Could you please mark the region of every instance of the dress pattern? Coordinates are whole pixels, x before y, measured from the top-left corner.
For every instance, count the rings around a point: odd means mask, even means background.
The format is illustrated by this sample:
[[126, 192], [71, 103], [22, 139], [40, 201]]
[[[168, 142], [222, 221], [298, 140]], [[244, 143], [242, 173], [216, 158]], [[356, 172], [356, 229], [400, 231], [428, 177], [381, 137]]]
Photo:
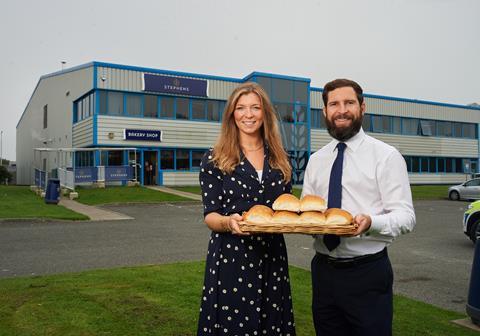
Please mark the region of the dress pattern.
[[[249, 336], [258, 335], [295, 336], [295, 330], [285, 241], [282, 234], [255, 234], [248, 236], [239, 236], [228, 233], [212, 232], [208, 247], [206, 266], [197, 335], [235, 335]], [[211, 163], [212, 154], [211, 150], [206, 153], [201, 162], [200, 180], [205, 214], [215, 212], [225, 215], [247, 211], [255, 204], [261, 204], [271, 207], [272, 203], [280, 194], [291, 191], [291, 183], [285, 184], [281, 172], [268, 166], [268, 146], [265, 146], [265, 156], [261, 182], [254, 168], [244, 156], [232, 174], [224, 174]]]

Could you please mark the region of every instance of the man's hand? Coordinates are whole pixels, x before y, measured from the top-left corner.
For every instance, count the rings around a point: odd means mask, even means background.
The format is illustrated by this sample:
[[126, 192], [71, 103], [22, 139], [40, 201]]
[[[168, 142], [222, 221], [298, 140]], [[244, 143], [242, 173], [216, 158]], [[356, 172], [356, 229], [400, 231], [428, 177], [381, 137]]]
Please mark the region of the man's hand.
[[356, 236], [362, 234], [369, 230], [371, 225], [371, 218], [369, 215], [363, 214], [359, 214], [354, 217], [354, 223], [358, 225], [356, 231], [351, 235]]

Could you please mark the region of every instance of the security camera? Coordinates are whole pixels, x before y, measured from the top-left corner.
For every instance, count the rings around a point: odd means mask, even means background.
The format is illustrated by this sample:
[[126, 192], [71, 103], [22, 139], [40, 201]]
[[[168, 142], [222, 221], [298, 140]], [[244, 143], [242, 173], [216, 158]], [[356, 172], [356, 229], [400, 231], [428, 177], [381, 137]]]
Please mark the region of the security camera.
[[103, 76], [100, 78], [103, 82], [106, 81], [107, 78], [104, 76]]

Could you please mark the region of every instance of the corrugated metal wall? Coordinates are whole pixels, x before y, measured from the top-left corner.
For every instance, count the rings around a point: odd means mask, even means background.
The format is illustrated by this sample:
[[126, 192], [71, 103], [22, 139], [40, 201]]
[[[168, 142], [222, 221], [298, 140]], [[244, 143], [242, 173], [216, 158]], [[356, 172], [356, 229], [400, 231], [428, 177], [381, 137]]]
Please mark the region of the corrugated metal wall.
[[93, 117], [88, 118], [83, 120], [73, 125], [72, 138], [72, 142], [73, 142], [72, 146], [77, 148], [80, 147], [87, 147], [93, 145]]
[[[134, 118], [102, 116], [98, 116], [97, 124], [98, 130], [98, 145], [105, 145], [134, 147], [140, 145], [144, 146], [161, 147], [198, 148], [209, 148], [213, 146], [219, 134], [220, 127], [219, 123], [170, 120], [158, 119]], [[163, 140], [161, 143], [157, 142], [150, 142], [142, 141], [141, 143], [134, 141], [127, 141], [123, 140], [123, 132], [125, 128], [133, 129], [158, 130], [162, 130], [163, 134]], [[113, 139], [109, 138], [109, 133], [113, 133]]]
[[[142, 92], [142, 80], [144, 72], [140, 71], [105, 67], [98, 67], [97, 74], [97, 88], [104, 89], [137, 92]], [[239, 85], [238, 83], [226, 81], [207, 79], [208, 83], [208, 98], [226, 100], [235, 87]], [[171, 77], [200, 79], [196, 77], [179, 76], [167, 75]], [[155, 75], [159, 73], [151, 73]]]
[[[385, 99], [377, 98], [365, 97], [366, 108], [366, 112], [372, 114], [417, 118], [463, 122], [480, 123], [480, 110], [470, 109], [455, 107], [435, 105]], [[310, 96], [311, 104], [311, 108], [323, 108], [323, 103], [320, 91], [311, 91]]]
[[[435, 137], [405, 136], [375, 133], [368, 133], [372, 136], [393, 146], [399, 150], [402, 155], [420, 156], [474, 158], [478, 157], [478, 143], [476, 139], [441, 138]], [[313, 129], [311, 132], [311, 148], [312, 152], [317, 151], [332, 139], [326, 130]]]
[[197, 172], [167, 172], [163, 173], [163, 184], [167, 186], [182, 185], [199, 185], [199, 173]]

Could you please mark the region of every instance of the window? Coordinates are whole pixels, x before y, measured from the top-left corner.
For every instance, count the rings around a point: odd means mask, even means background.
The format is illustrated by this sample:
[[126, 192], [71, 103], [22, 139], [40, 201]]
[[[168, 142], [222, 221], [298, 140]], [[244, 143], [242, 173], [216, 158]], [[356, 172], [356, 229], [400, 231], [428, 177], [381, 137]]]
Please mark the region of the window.
[[390, 133], [391, 131], [391, 118], [388, 116], [372, 115], [372, 128], [373, 132], [386, 133]]
[[419, 170], [420, 166], [419, 157], [412, 157], [412, 167], [411, 165], [412, 172], [417, 173], [421, 170]]
[[476, 129], [477, 129], [475, 124], [463, 124], [462, 127], [462, 136], [466, 138], [477, 138], [476, 133]]
[[431, 136], [435, 134], [434, 130], [435, 124], [433, 120], [420, 120], [420, 135], [427, 136]]
[[196, 99], [191, 101], [192, 103], [192, 119], [203, 120], [205, 119], [205, 102], [202, 100], [196, 100]]
[[189, 161], [189, 157], [190, 151], [188, 150], [177, 150], [176, 153], [176, 170], [189, 170], [189, 165], [190, 167]]
[[294, 121], [293, 116], [292, 104], [275, 104], [275, 108], [277, 112], [279, 120], [283, 122], [291, 123]]
[[365, 132], [370, 132], [371, 130], [371, 115], [367, 114], [364, 114], [362, 122], [362, 127]]
[[131, 116], [141, 116], [142, 114], [142, 96], [140, 95], [135, 95], [127, 94], [126, 97], [126, 113]]
[[418, 119], [404, 118], [402, 121], [403, 130], [403, 134], [410, 135], [417, 135], [418, 133]]
[[295, 109], [296, 121], [297, 122], [303, 123], [306, 122], [306, 106], [302, 105], [295, 105]]
[[429, 170], [429, 158], [427, 157], [422, 157], [420, 161], [421, 163], [421, 172], [428, 172]]
[[124, 96], [122, 93], [118, 92], [108, 92], [107, 113], [109, 115], [122, 115], [124, 110], [123, 96]]
[[323, 110], [321, 109], [311, 109], [311, 127], [314, 128], [324, 128], [326, 127], [322, 127], [323, 115]]
[[437, 121], [437, 134], [438, 136], [451, 137], [453, 136], [453, 126], [452, 122], [446, 121]]
[[293, 102], [293, 82], [289, 80], [276, 78], [273, 78], [272, 80], [273, 86], [274, 101], [289, 102]]
[[462, 123], [456, 122], [453, 123], [454, 132], [454, 136], [457, 137], [461, 138], [462, 136]]
[[101, 91], [98, 93], [99, 99], [99, 114], [103, 114], [101, 115], [107, 114], [107, 92], [103, 91]]
[[158, 109], [157, 100], [157, 96], [151, 95], [145, 95], [144, 98], [144, 117], [156, 118], [157, 116]]
[[192, 150], [192, 169], [199, 169], [201, 160], [203, 156], [204, 152], [202, 151], [196, 151]]
[[176, 101], [176, 118], [179, 119], [189, 119], [189, 99], [185, 98], [177, 98]]
[[48, 126], [48, 104], [46, 105], [44, 105], [43, 110], [43, 129], [46, 129]]
[[392, 133], [397, 134], [401, 134], [401, 118], [399, 117], [392, 117]]
[[310, 85], [306, 82], [301, 82], [296, 81], [294, 84], [295, 96], [294, 101], [299, 103], [306, 104], [308, 103], [308, 85]]
[[432, 157], [431, 159], [430, 157], [429, 164], [429, 172], [434, 173], [438, 172], [437, 171], [436, 164], [436, 159]]
[[161, 97], [161, 112], [160, 116], [163, 118], [174, 118], [175, 107], [174, 106], [174, 98], [168, 97]]
[[218, 101], [209, 100], [208, 102], [207, 100], [207, 120], [212, 121], [219, 121], [220, 119], [220, 112], [221, 114], [219, 103]]
[[169, 170], [174, 169], [174, 150], [161, 150], [160, 156], [161, 164], [161, 169], [164, 170]]
[[119, 166], [123, 165], [123, 151], [108, 151], [108, 166]]

